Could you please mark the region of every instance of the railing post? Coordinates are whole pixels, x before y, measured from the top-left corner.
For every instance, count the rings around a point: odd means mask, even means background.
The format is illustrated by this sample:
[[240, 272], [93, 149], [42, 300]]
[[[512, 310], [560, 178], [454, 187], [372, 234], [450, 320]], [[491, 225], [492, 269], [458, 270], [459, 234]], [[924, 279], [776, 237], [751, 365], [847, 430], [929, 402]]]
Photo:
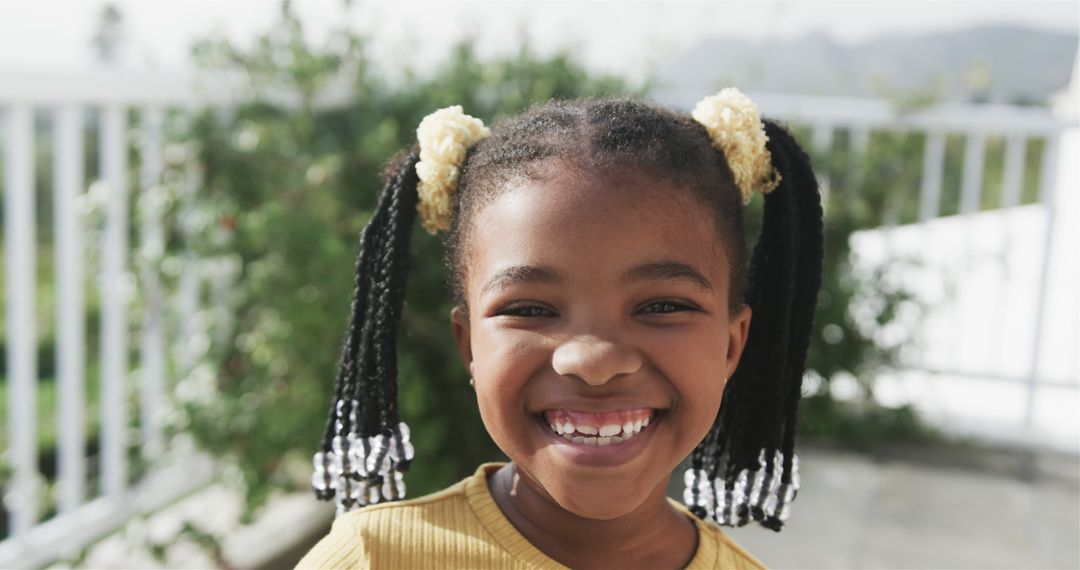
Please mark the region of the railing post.
[[927, 132], [922, 163], [922, 172], [920, 196], [920, 209], [919, 222], [926, 222], [937, 217], [940, 212], [940, 198], [944, 168], [945, 146], [945, 133], [938, 130]]
[[164, 400], [164, 382], [165, 368], [163, 318], [164, 293], [157, 273], [156, 264], [164, 252], [164, 229], [162, 225], [163, 194], [160, 184], [163, 167], [163, 131], [164, 112], [159, 108], [143, 108], [141, 114], [139, 204], [140, 244], [138, 257], [145, 311], [143, 317], [140, 339], [140, 408], [142, 456], [150, 461], [165, 449], [161, 426], [161, 411]]
[[1045, 230], [1043, 242], [1043, 255], [1041, 260], [1035, 311], [1035, 320], [1030, 360], [1027, 375], [1027, 398], [1024, 417], [1024, 427], [1030, 432], [1033, 427], [1034, 404], [1039, 382], [1039, 371], [1047, 290], [1052, 259], [1053, 259], [1054, 229], [1056, 218], [1055, 205], [1056, 199], [1054, 186], [1056, 181], [1059, 141], [1057, 134], [1047, 138], [1040, 171], [1040, 202], [1045, 213]]
[[964, 162], [962, 177], [960, 214], [971, 214], [979, 211], [983, 185], [983, 178], [986, 138], [985, 132], [969, 132], [966, 137]]
[[1006, 209], [1017, 206], [1020, 202], [1023, 174], [1025, 167], [1024, 162], [1026, 146], [1026, 140], [1021, 134], [1013, 134], [1007, 137], [1001, 201], [1001, 208]]
[[39, 476], [37, 465], [37, 328], [34, 310], [36, 263], [34, 171], [34, 109], [25, 103], [10, 106], [7, 115], [7, 134], [4, 165], [6, 173], [5, 194], [6, 320], [7, 332], [8, 432], [12, 478], [6, 493], [10, 515], [11, 534], [16, 537], [28, 531], [37, 522]]
[[126, 401], [129, 370], [127, 316], [130, 281], [126, 268], [128, 241], [128, 197], [127, 178], [126, 109], [121, 106], [110, 106], [103, 109], [101, 147], [102, 173], [109, 190], [106, 208], [106, 224], [102, 249], [101, 300], [102, 356], [101, 437], [103, 488], [105, 496], [118, 497], [125, 491], [127, 480], [126, 458], [128, 418]]
[[871, 131], [869, 127], [862, 125], [857, 125], [849, 128], [849, 149], [851, 160], [851, 172], [845, 192], [849, 198], [857, 196], [862, 192], [867, 173], [866, 159], [871, 137]]
[[59, 108], [56, 114], [54, 141], [55, 218], [54, 222], [57, 319], [57, 401], [59, 508], [62, 513], [72, 512], [84, 500], [85, 462], [85, 324], [83, 258], [84, 254], [82, 222], [76, 208], [84, 183], [83, 108], [76, 104], [68, 104]]
[[816, 174], [819, 180], [823, 211], [825, 211], [827, 207], [831, 185], [831, 173], [830, 169], [832, 153], [834, 125], [828, 122], [823, 122], [814, 125], [812, 136], [812, 146], [815, 155], [821, 159], [820, 168]]

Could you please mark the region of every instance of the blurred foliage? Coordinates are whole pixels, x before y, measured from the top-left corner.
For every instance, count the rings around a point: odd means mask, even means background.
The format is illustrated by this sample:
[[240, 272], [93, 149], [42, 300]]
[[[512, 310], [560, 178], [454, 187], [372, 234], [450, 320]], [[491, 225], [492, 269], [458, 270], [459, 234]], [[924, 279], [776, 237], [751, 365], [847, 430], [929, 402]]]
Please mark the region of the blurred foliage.
[[[873, 405], [852, 405], [834, 398], [828, 393], [819, 393], [804, 397], [800, 403], [800, 434], [822, 442], [835, 443], [851, 449], [867, 452], [875, 451], [882, 443], [903, 441], [913, 443], [922, 443], [938, 441], [944, 437], [937, 429], [924, 423], [912, 406], [906, 405], [896, 408]], [[869, 403], [870, 399], [863, 399], [863, 403]]]
[[[204, 110], [177, 134], [197, 158], [198, 197], [188, 207], [201, 213], [193, 226], [182, 208], [172, 213], [183, 230], [170, 233], [169, 254], [202, 259], [236, 257], [237, 269], [229, 312], [235, 320], [205, 354], [205, 366], [191, 366], [179, 382], [174, 429], [193, 434], [208, 449], [242, 467], [251, 509], [261, 504], [270, 490], [303, 487], [308, 464], [325, 424], [341, 341], [347, 322], [358, 234], [370, 217], [380, 186], [377, 174], [387, 157], [413, 143], [415, 124], [434, 109], [458, 103], [490, 125], [545, 99], [628, 93], [644, 95], [648, 85], [633, 87], [616, 78], [587, 73], [570, 53], [537, 56], [526, 43], [516, 55], [481, 61], [470, 42], [458, 43], [429, 77], [406, 70], [397, 81], [370, 59], [365, 39], [343, 31], [319, 47], [310, 45], [287, 5], [280, 23], [246, 51], [219, 39], [204, 41], [194, 51], [203, 68], [242, 75], [253, 88], [249, 100], [235, 107]], [[901, 347], [914, 340], [908, 334], [923, 307], [883, 274], [857, 275], [848, 241], [857, 230], [912, 220], [917, 204], [907, 198], [919, 184], [923, 139], [903, 133], [873, 133], [860, 149], [848, 131], [838, 130], [829, 149], [812, 149], [816, 169], [828, 183], [825, 274], [807, 365], [819, 382], [808, 389], [801, 413], [804, 434], [838, 438], [856, 446], [896, 437], [922, 438], [928, 434], [910, 408], [883, 411], [873, 404], [873, 379], [881, 370], [899, 364]], [[420, 463], [406, 476], [411, 497], [436, 490], [471, 473], [478, 463], [501, 457], [480, 423], [473, 395], [449, 332], [450, 299], [440, 243], [416, 228], [399, 354], [401, 412], [411, 426]], [[860, 389], [854, 403], [837, 401], [830, 390], [830, 380], [841, 375], [855, 379]], [[319, 103], [342, 75], [351, 79], [349, 98], [330, 104]], [[760, 225], [761, 200], [750, 205], [746, 234], [752, 245]], [[811, 141], [811, 133], [803, 126], [791, 125], [802, 142]], [[901, 103], [914, 110], [923, 104], [916, 96]], [[862, 305], [863, 319], [851, 308]]]

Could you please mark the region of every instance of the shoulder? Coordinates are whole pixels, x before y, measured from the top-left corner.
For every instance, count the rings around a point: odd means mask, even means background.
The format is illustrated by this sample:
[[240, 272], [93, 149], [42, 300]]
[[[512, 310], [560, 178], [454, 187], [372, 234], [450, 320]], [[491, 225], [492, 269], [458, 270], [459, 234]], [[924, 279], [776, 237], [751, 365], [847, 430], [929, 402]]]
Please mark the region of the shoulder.
[[296, 569], [360, 568], [370, 566], [361, 536], [354, 528], [354, 521], [347, 515], [335, 518], [329, 533], [318, 542], [297, 564]]
[[759, 569], [764, 570], [766, 566], [713, 523], [702, 521], [699, 526], [703, 542], [707, 539], [714, 542], [717, 547], [717, 552], [715, 568]]
[[299, 563], [298, 568], [517, 568], [529, 567], [531, 548], [513, 540], [515, 532], [490, 497], [486, 476], [498, 469], [500, 463], [484, 463], [473, 475], [446, 489], [419, 498], [369, 506], [338, 516], [329, 532]]
[[297, 568], [347, 568], [404, 567], [408, 565], [406, 560], [396, 560], [404, 553], [419, 553], [423, 551], [438, 550], [452, 534], [463, 532], [469, 534], [470, 527], [477, 525], [466, 496], [466, 480], [441, 491], [418, 498], [370, 506], [338, 516], [335, 520], [329, 534], [319, 541], [298, 564]]
[[443, 490], [417, 498], [374, 505], [341, 516], [349, 521], [353, 532], [357, 533], [370, 545], [388, 546], [393, 542], [415, 543], [415, 536], [429, 534], [433, 529], [457, 527], [467, 523], [472, 517], [465, 491], [467, 479]]
[[753, 569], [765, 570], [766, 566], [759, 560], [725, 533], [720, 526], [712, 522], [703, 520], [695, 515], [681, 503], [671, 499], [670, 504], [690, 518], [698, 529], [699, 541], [698, 551], [688, 567], [693, 568]]

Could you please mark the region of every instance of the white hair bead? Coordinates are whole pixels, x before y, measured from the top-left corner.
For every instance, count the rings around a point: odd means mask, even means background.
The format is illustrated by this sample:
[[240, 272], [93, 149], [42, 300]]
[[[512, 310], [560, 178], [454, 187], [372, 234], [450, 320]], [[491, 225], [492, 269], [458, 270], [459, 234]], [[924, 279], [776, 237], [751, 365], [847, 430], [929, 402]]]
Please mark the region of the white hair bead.
[[[774, 450], [772, 465], [767, 465], [765, 458], [768, 452], [763, 448], [759, 454], [757, 469], [743, 469], [731, 480], [721, 477], [712, 477], [706, 470], [691, 468], [684, 473], [685, 488], [683, 495], [684, 503], [688, 506], [704, 512], [706, 518], [727, 526], [742, 526], [754, 520], [761, 522], [769, 518], [775, 518], [782, 522], [788, 517], [791, 503], [795, 498], [799, 486], [798, 457], [793, 454], [790, 482], [782, 482], [784, 454], [778, 450]], [[760, 509], [754, 507], [761, 505]]]

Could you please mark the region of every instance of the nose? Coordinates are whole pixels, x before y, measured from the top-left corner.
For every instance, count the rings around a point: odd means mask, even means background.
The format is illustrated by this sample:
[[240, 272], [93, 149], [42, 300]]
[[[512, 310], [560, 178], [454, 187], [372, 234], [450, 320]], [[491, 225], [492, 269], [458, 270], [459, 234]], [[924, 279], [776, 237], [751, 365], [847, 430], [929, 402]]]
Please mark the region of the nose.
[[560, 345], [554, 352], [552, 359], [553, 368], [559, 375], [575, 376], [592, 386], [602, 385], [621, 374], [629, 374], [638, 371], [643, 364], [640, 352], [634, 348], [595, 337], [577, 337]]

